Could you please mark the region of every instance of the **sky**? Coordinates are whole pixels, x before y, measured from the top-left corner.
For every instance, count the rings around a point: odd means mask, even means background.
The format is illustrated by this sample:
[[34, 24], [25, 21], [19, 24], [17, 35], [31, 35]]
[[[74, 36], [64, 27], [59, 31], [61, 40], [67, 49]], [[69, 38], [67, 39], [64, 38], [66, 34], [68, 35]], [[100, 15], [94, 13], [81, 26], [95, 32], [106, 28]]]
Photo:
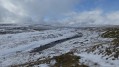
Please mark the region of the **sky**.
[[119, 0], [0, 0], [0, 23], [12, 23], [29, 24], [53, 24], [60, 25], [58, 24], [65, 25], [105, 25], [103, 24], [112, 25], [119, 25]]

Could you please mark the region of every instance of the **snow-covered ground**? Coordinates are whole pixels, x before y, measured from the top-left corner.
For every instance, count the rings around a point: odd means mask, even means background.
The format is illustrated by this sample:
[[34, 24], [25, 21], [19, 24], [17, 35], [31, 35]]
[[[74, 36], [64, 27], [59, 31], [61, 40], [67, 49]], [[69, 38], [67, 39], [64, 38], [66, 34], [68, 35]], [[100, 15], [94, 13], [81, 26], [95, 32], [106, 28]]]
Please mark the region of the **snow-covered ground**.
[[[91, 47], [92, 47], [99, 44], [108, 44], [111, 40], [112, 39], [108, 39], [100, 38], [99, 36], [102, 32], [92, 30], [76, 29], [72, 29], [64, 28], [66, 29], [61, 28], [63, 29], [46, 30], [42, 31], [26, 32], [21, 33], [13, 34], [0, 35], [0, 67], [3, 67], [16, 64], [24, 64], [26, 62], [30, 62], [35, 61], [40, 58], [51, 56], [51, 57], [63, 54], [71, 51], [75, 53], [75, 55], [80, 56], [81, 56], [81, 60], [80, 62], [85, 64], [91, 67], [118, 67], [119, 65], [119, 59], [112, 60], [110, 59], [105, 59], [109, 56], [106, 56], [102, 54], [98, 54], [99, 51], [104, 49], [109, 45], [103, 45], [104, 48], [102, 48], [96, 49], [94, 52], [89, 52], [85, 50], [89, 50], [90, 51]], [[31, 53], [32, 50], [36, 48], [47, 44], [55, 41], [63, 39], [72, 37], [76, 35], [80, 35], [78, 34], [81, 33], [84, 35], [80, 37], [67, 40], [64, 42], [58, 43], [54, 46], [47, 49], [41, 50], [43, 51]], [[40, 67], [48, 67], [48, 65], [46, 64], [41, 64]], [[37, 67], [37, 65], [33, 66], [36, 67]]]
[[[99, 32], [84, 30], [79, 30], [79, 32], [83, 33], [83, 37], [78, 38], [67, 41], [57, 45], [53, 47], [43, 51], [44, 54], [46, 54], [46, 56], [51, 55], [51, 56], [54, 55], [59, 55], [69, 52], [74, 52], [75, 54], [76, 55], [81, 57], [80, 62], [81, 63], [85, 64], [91, 67], [118, 67], [119, 65], [119, 59], [112, 60], [112, 57], [105, 55], [101, 54], [100, 51], [101, 50], [103, 50], [105, 53], [105, 49], [108, 47], [111, 47], [107, 44], [113, 39], [102, 38], [98, 36], [103, 32]], [[91, 48], [95, 46], [96, 45], [100, 45], [101, 46], [94, 51], [95, 52], [91, 52], [89, 53], [88, 51], [89, 51], [93, 49]], [[100, 48], [102, 46], [104, 47], [102, 48]], [[87, 49], [91, 49], [89, 50]], [[88, 50], [87, 52], [86, 49], [87, 50]], [[100, 44], [103, 44], [101, 45]], [[107, 59], [108, 58], [110, 59]]]
[[[24, 55], [30, 55], [25, 53], [28, 53], [28, 51], [33, 50], [35, 48], [49, 43], [55, 41], [62, 39], [71, 37], [77, 34], [76, 32], [72, 32], [75, 30], [71, 29], [70, 30], [68, 29], [64, 29], [62, 30], [58, 29], [56, 30], [52, 30], [40, 31], [23, 33], [13, 34], [0, 35], [0, 65], [7, 65], [14, 64], [16, 62], [20, 63], [18, 62], [20, 61], [16, 60], [17, 59], [15, 58], [20, 59], [24, 57], [19, 57], [22, 55], [23, 56]], [[22, 54], [17, 56], [16, 57], [14, 56], [18, 54]], [[28, 56], [25, 56], [24, 59], [28, 60], [26, 57]], [[20, 62], [22, 62], [21, 60]], [[23, 61], [24, 62], [25, 60]]]

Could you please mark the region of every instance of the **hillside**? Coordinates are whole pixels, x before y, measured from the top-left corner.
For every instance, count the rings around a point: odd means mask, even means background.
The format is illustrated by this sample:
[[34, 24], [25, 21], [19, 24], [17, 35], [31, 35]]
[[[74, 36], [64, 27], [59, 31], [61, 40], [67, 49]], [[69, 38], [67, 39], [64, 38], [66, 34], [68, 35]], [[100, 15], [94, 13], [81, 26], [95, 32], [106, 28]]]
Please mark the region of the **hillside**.
[[[60, 28], [50, 27], [49, 25], [48, 29], [43, 29], [45, 26], [39, 27], [41, 26], [37, 26], [37, 28], [39, 30], [33, 29], [36, 28], [36, 27], [32, 26], [25, 26], [26, 29], [24, 29], [24, 26], [20, 26], [20, 28], [16, 27], [16, 25], [14, 26], [10, 26], [12, 25], [6, 27], [9, 29], [13, 28], [12, 29], [11, 31], [17, 30], [18, 32], [22, 27], [22, 32], [0, 34], [0, 67], [43, 67], [60, 67], [58, 66], [67, 67], [110, 67], [118, 67], [119, 65], [119, 50], [118, 41], [119, 41], [117, 36], [118, 32], [118, 29], [113, 29], [113, 27], [109, 28], [96, 27], [92, 27], [66, 28]], [[0, 28], [1, 29], [5, 29], [4, 31], [6, 31], [6, 30], [5, 26]], [[114, 32], [117, 31], [117, 33], [112, 34], [112, 32]], [[42, 27], [42, 30], [39, 29], [41, 29]], [[114, 36], [117, 35], [116, 37]], [[111, 34], [110, 32], [111, 30]]]

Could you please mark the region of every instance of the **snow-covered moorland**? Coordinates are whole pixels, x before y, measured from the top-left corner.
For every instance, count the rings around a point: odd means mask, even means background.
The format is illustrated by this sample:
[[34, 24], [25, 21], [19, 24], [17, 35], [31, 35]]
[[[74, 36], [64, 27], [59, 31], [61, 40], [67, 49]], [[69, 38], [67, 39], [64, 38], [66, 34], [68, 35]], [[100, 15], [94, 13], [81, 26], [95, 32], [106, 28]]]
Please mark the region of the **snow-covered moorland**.
[[[18, 33], [14, 34], [16, 33], [10, 34], [0, 35], [0, 67], [8, 67], [13, 66], [13, 67], [17, 66], [21, 66], [26, 67], [28, 64], [30, 67], [30, 63], [33, 67], [39, 67], [37, 66], [44, 67], [49, 67], [54, 64], [57, 63], [54, 59], [50, 59], [50, 63], [42, 62], [41, 61], [41, 60], [45, 60], [48, 58], [52, 58], [56, 56], [61, 56], [59, 55], [65, 54], [69, 52], [73, 52], [75, 56], [79, 56], [80, 57], [79, 61], [81, 61], [78, 63], [86, 65], [90, 67], [118, 67], [119, 65], [119, 59], [114, 57], [115, 52], [108, 54], [108, 51], [110, 50], [106, 49], [110, 47], [114, 48], [113, 47], [110, 43], [112, 39], [113, 38], [103, 38], [99, 36], [105, 31], [100, 31], [97, 29], [87, 29], [82, 28], [78, 29], [74, 28], [57, 28], [59, 29], [54, 29], [38, 31], [33, 31]], [[119, 48], [119, 47], [115, 47], [118, 48]]]

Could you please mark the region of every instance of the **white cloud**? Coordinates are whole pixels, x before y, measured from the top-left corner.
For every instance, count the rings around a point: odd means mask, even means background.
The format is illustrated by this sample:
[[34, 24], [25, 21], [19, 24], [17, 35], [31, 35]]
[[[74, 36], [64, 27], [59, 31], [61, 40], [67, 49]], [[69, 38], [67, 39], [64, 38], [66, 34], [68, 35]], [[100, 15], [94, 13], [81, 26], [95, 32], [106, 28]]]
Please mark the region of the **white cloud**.
[[90, 11], [78, 12], [73, 12], [68, 14], [67, 13], [68, 17], [62, 20], [59, 20], [59, 22], [64, 24], [65, 26], [65, 24], [74, 25], [105, 25], [103, 24], [110, 25], [117, 25], [118, 24], [119, 26], [119, 11], [109, 12], [111, 13], [105, 13], [101, 10], [94, 10]]
[[119, 24], [119, 11], [117, 11], [106, 15], [107, 18], [109, 23], [112, 24]]

